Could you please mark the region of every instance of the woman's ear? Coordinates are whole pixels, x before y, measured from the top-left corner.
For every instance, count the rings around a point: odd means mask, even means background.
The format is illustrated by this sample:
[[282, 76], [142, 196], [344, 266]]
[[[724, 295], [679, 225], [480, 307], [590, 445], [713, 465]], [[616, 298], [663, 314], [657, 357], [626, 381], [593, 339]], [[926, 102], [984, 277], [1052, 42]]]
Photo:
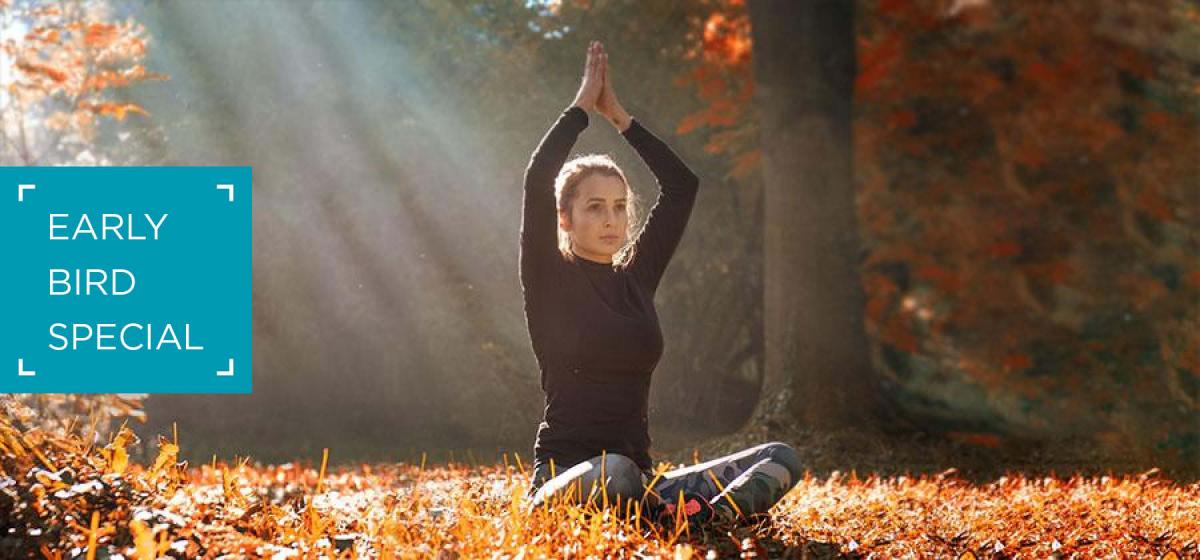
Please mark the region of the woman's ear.
[[571, 227], [569, 216], [566, 210], [559, 209], [557, 212], [559, 223], [559, 227], [564, 231], [571, 231]]

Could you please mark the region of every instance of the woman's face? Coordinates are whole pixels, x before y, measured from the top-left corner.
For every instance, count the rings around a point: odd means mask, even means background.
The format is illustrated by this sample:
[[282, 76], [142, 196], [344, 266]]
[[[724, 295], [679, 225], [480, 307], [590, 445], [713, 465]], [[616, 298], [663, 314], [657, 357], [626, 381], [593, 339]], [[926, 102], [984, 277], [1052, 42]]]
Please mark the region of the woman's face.
[[626, 242], [628, 223], [626, 186], [620, 178], [608, 175], [593, 173], [582, 180], [577, 186], [578, 192], [572, 206], [569, 222], [563, 220], [564, 212], [560, 212], [560, 226], [572, 237], [574, 252], [578, 255], [596, 262], [611, 262], [613, 256]]

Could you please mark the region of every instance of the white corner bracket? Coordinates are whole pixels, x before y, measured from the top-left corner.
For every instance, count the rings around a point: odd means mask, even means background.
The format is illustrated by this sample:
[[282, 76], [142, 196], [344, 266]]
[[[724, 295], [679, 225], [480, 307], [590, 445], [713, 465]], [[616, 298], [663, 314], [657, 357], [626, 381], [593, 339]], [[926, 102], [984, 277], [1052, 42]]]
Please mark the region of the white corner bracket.
[[32, 190], [36, 188], [36, 184], [18, 184], [18, 202], [23, 202], [24, 200], [23, 196], [26, 189]]
[[215, 187], [220, 190], [228, 190], [228, 202], [234, 202], [234, 185], [230, 184], [219, 184]]
[[37, 372], [25, 370], [23, 360], [24, 359], [18, 358], [18, 376], [35, 376]]
[[234, 376], [234, 359], [230, 358], [228, 361], [228, 370], [218, 370], [216, 373], [217, 376]]

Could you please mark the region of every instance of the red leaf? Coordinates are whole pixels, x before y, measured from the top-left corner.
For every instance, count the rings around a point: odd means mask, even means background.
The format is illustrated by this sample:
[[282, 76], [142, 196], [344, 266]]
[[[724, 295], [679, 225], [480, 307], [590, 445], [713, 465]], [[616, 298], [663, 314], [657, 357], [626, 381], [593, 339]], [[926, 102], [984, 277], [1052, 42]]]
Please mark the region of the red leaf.
[[889, 129], [902, 128], [907, 128], [913, 126], [916, 122], [916, 116], [914, 111], [907, 109], [893, 112], [888, 119], [888, 125]]
[[1020, 253], [1021, 247], [1017, 242], [1011, 241], [1002, 241], [993, 243], [985, 248], [985, 252], [992, 257], [1001, 258], [1010, 257]]
[[860, 71], [855, 81], [855, 89], [866, 91], [874, 87], [888, 72], [892, 63], [899, 57], [901, 45], [901, 37], [897, 34], [892, 34], [873, 45], [860, 45], [859, 67]]
[[1047, 63], [1041, 62], [1032, 62], [1025, 66], [1025, 75], [1028, 80], [1050, 88], [1056, 87], [1058, 82], [1057, 75], [1053, 67]]
[[1030, 357], [1025, 354], [1010, 354], [1004, 358], [1003, 363], [1006, 368], [1013, 369], [1024, 369], [1029, 368], [1032, 364]]
[[879, 12], [883, 14], [891, 14], [893, 15], [909, 7], [910, 0], [880, 0], [878, 6]]

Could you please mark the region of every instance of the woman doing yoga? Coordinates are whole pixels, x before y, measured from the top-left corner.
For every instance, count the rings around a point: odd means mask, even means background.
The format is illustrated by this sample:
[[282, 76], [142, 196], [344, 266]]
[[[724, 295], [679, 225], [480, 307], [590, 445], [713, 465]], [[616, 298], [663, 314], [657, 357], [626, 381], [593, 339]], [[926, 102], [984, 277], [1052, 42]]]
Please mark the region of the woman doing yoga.
[[[795, 450], [783, 442], [769, 442], [700, 464], [659, 473], [653, 472], [647, 410], [650, 379], [663, 351], [663, 340], [653, 300], [661, 278], [685, 230], [699, 187], [699, 179], [663, 141], [625, 111], [614, 93], [603, 46], [594, 40], [589, 46], [583, 80], [573, 103], [559, 115], [532, 155], [524, 175], [523, 214], [520, 235], [520, 273], [526, 321], [546, 398], [544, 417], [537, 430], [528, 506], [545, 504], [551, 496], [616, 505], [619, 510], [666, 522], [682, 518], [691, 523], [707, 520], [733, 522], [739, 518], [764, 513], [796, 484], [802, 470]], [[634, 195], [623, 172], [607, 155], [589, 154], [565, 161], [578, 136], [589, 124], [589, 110], [605, 117], [648, 165], [661, 191], [637, 239], [627, 243], [627, 228], [635, 217]]]

